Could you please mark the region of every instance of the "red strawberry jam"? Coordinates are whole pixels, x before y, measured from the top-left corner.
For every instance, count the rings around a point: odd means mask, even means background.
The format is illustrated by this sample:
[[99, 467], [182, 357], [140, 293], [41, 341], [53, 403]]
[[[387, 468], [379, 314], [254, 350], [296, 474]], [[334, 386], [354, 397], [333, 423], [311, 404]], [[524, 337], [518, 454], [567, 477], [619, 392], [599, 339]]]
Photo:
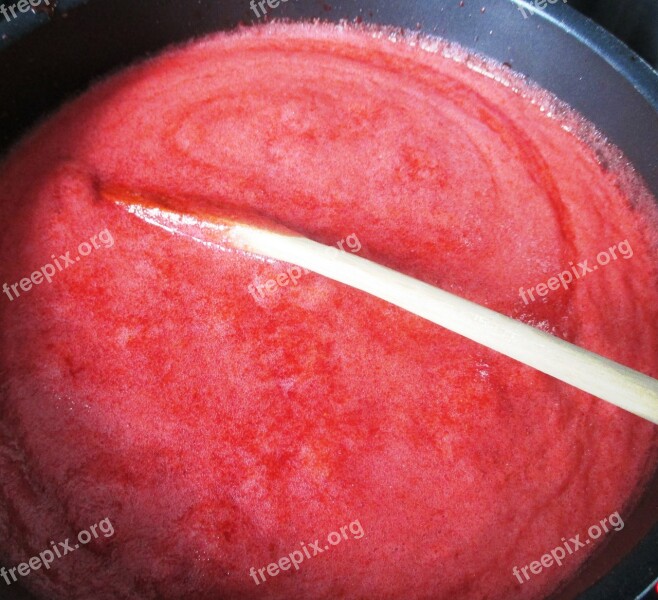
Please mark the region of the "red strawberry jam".
[[[373, 31], [321, 25], [277, 25], [208, 37], [121, 72], [64, 107], [21, 142], [0, 168], [1, 341], [0, 454], [0, 549], [3, 565], [11, 568], [108, 517], [115, 530], [14, 581], [44, 600], [399, 599], [542, 598], [575, 572], [590, 553], [618, 534], [612, 530], [551, 567], [517, 577], [511, 574], [618, 510], [624, 519], [656, 463], [657, 435], [653, 425], [385, 303], [311, 273], [285, 280], [291, 266], [212, 246], [152, 225], [99, 197], [102, 184], [216, 205], [238, 205], [332, 247], [352, 235], [360, 255], [471, 299], [647, 373], [658, 377], [658, 263], [656, 211], [617, 156], [565, 107], [503, 68], [443, 43]], [[526, 302], [519, 294], [588, 259], [622, 242], [633, 251]], [[357, 521], [365, 532], [330, 546], [327, 535]], [[263, 568], [315, 544], [298, 568]]]

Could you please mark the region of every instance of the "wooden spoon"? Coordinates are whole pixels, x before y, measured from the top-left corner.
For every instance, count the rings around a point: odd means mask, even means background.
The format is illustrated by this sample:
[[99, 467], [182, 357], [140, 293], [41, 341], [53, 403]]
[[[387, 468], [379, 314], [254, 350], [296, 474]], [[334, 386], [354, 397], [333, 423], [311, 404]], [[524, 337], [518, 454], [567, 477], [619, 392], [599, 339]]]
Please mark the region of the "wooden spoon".
[[208, 214], [181, 210], [176, 200], [160, 196], [130, 192], [119, 188], [101, 188], [101, 196], [149, 223], [208, 244], [231, 248], [294, 264], [377, 297], [593, 395], [658, 425], [658, 380], [504, 315], [361, 257], [313, 241], [255, 215], [236, 209], [219, 210], [214, 206]]

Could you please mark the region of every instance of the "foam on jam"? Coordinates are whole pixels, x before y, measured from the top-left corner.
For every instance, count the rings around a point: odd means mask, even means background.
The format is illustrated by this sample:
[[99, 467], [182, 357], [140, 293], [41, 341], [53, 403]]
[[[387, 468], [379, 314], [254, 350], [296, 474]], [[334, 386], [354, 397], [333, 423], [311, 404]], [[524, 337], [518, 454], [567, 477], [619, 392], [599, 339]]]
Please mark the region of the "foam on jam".
[[[0, 552], [9, 567], [109, 516], [116, 533], [22, 579], [29, 589], [47, 600], [139, 598], [177, 599], [540, 598], [569, 578], [598, 543], [520, 585], [511, 568], [527, 564], [615, 511], [626, 512], [655, 462], [657, 431], [650, 424], [373, 298], [312, 274], [255, 302], [246, 287], [254, 281], [264, 283], [288, 267], [245, 254], [218, 250], [152, 226], [99, 199], [99, 183], [196, 200], [211, 208], [230, 201], [331, 246], [354, 232], [364, 247], [359, 254], [528, 322], [653, 376], [658, 376], [658, 297], [655, 211], [636, 188], [622, 187], [618, 169], [605, 170], [592, 147], [572, 133], [583, 125], [546, 95], [503, 69], [442, 43], [389, 36], [386, 32], [317, 25], [277, 25], [207, 38], [115, 75], [65, 107], [24, 140], [0, 169], [0, 283], [18, 281], [106, 227], [115, 239], [114, 247], [95, 253], [13, 301], [0, 295], [0, 506]], [[525, 306], [518, 292], [627, 238], [635, 253], [540, 301]], [[347, 541], [258, 586], [248, 574], [358, 518], [366, 536]]]

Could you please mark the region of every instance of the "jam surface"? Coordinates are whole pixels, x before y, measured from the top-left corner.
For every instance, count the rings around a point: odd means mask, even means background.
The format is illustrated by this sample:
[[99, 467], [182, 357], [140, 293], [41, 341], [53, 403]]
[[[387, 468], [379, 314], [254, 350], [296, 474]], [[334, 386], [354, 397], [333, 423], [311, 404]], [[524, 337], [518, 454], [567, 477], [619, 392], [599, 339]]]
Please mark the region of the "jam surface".
[[[267, 287], [291, 266], [216, 247], [156, 227], [99, 198], [99, 185], [116, 185], [215, 206], [238, 205], [328, 245], [355, 238], [361, 255], [526, 322], [653, 376], [658, 376], [658, 259], [655, 211], [601, 163], [601, 153], [574, 133], [582, 125], [566, 109], [508, 71], [443, 43], [335, 26], [281, 24], [208, 37], [116, 74], [66, 106], [23, 140], [0, 168], [0, 283], [15, 284], [50, 263], [58, 270], [51, 280], [0, 298], [0, 475], [0, 558], [11, 567], [108, 516], [117, 531], [22, 579], [22, 584], [47, 600], [72, 599], [480, 599], [541, 598], [570, 576], [608, 535], [522, 583], [512, 573], [614, 512], [627, 510], [655, 463], [657, 439], [655, 426], [388, 304], [312, 273]], [[366, 532], [257, 585], [249, 573], [357, 519]], [[530, 302], [520, 293], [624, 241], [634, 252]], [[106, 229], [114, 242], [81, 257], [79, 244]], [[69, 250], [73, 264], [54, 265]]]

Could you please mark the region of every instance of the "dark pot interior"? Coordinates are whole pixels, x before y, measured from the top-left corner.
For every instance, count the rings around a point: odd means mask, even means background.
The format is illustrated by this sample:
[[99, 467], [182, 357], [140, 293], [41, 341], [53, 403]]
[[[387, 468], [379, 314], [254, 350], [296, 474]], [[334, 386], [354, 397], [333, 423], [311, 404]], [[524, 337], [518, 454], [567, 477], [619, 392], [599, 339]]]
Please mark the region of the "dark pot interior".
[[[409, 0], [399, 3], [392, 0], [346, 0], [330, 4], [321, 0], [291, 0], [270, 11], [271, 16], [290, 19], [361, 20], [442, 36], [505, 63], [539, 83], [578, 110], [622, 149], [658, 199], [658, 75], [620, 42], [562, 3], [551, 5], [526, 20], [512, 1]], [[96, 78], [173, 43], [256, 20], [247, 0], [199, 0], [195, 3], [163, 0], [62, 0], [52, 20], [47, 14], [23, 14], [12, 22], [0, 22], [0, 152], [4, 152], [17, 137], [64, 100], [85, 88]], [[632, 515], [625, 516], [626, 527], [586, 566], [579, 577], [554, 598], [587, 600], [637, 597], [658, 574], [658, 476]], [[14, 586], [2, 590], [2, 597], [11, 600], [31, 597]]]

